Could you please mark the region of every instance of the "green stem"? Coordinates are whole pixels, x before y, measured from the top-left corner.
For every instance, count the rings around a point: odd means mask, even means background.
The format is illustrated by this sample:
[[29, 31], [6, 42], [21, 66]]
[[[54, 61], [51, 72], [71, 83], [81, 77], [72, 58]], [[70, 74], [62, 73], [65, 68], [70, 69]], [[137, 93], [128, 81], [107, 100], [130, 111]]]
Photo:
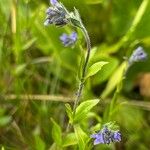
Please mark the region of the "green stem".
[[81, 22], [81, 29], [84, 35], [87, 45], [87, 54], [85, 60], [85, 62], [83, 66], [82, 74], [78, 89], [77, 94], [77, 96], [74, 104], [73, 111], [73, 117], [75, 114], [75, 112], [81, 98], [82, 92], [84, 85], [84, 80], [86, 73], [87, 67], [89, 60], [91, 49], [91, 44], [89, 36], [87, 31], [83, 24]]

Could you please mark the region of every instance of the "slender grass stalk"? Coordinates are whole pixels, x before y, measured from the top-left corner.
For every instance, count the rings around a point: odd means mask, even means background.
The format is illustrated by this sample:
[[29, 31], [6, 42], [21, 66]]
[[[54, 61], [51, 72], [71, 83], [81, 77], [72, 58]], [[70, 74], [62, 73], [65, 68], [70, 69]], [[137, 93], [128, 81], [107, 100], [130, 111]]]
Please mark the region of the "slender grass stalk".
[[14, 94], [7, 94], [5, 95], [0, 95], [0, 98], [3, 100], [17, 100], [15, 99], [23, 100], [27, 100], [42, 101], [51, 101], [62, 102], [66, 103], [64, 102], [72, 102], [72, 101], [71, 97], [67, 97], [62, 95], [40, 95], [26, 94], [22, 94], [18, 95]]
[[124, 45], [128, 43], [129, 45], [130, 43], [130, 39], [132, 42], [132, 36], [135, 31], [136, 31], [137, 27], [141, 21], [145, 13], [145, 12], [148, 8], [149, 3], [150, 1], [148, 0], [143, 0], [141, 3], [140, 7], [139, 7], [137, 12], [129, 29], [126, 33], [119, 41], [120, 42], [118, 42], [112, 46], [113, 48], [111, 49], [110, 47], [110, 51], [113, 52], [114, 52], [119, 49]]
[[[70, 97], [66, 97], [62, 95], [30, 95], [32, 94], [22, 95], [9, 94], [7, 95], [0, 95], [0, 98], [3, 100], [7, 101], [11, 100], [15, 100], [17, 99], [22, 101], [23, 100], [30, 101], [28, 100], [41, 101], [45, 101], [62, 102], [64, 103], [69, 102], [73, 102], [72, 98]], [[118, 97], [121, 99], [123, 99], [122, 104], [126, 106], [140, 107], [139, 108], [141, 109], [150, 111], [150, 102], [146, 102], [141, 100], [134, 100], [134, 99], [129, 101], [127, 98], [120, 96]], [[110, 99], [106, 99], [106, 100], [102, 102], [106, 105], [106, 104], [110, 104]]]
[[15, 34], [16, 32], [17, 24], [17, 20], [16, 22], [17, 18], [16, 20], [17, 12], [16, 13], [17, 9], [16, 7], [17, 3], [16, 5], [17, 1], [15, 0], [12, 1], [11, 14], [11, 25], [12, 33]]

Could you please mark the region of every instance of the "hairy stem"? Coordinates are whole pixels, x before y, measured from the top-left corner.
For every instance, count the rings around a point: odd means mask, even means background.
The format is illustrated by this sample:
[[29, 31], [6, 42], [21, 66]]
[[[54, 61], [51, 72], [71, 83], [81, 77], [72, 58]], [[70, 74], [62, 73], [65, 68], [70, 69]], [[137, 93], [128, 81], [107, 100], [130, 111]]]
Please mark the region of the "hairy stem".
[[87, 52], [84, 65], [83, 66], [82, 75], [79, 85], [77, 93], [77, 96], [74, 104], [73, 111], [73, 117], [75, 114], [75, 112], [81, 98], [82, 92], [84, 85], [84, 80], [86, 73], [87, 67], [89, 60], [91, 49], [91, 44], [89, 36], [87, 31], [83, 24], [81, 23], [82, 24], [81, 29], [84, 35], [87, 45]]

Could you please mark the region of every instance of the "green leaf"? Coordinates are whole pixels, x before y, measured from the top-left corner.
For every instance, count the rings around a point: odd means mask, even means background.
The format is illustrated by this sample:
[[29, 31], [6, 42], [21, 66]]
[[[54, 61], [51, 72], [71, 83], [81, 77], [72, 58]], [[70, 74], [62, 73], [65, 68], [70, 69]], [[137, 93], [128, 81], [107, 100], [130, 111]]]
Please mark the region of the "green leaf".
[[61, 127], [54, 121], [55, 120], [51, 118], [51, 120], [53, 124], [52, 131], [52, 135], [53, 139], [58, 146], [62, 146], [62, 134]]
[[35, 149], [38, 150], [45, 150], [46, 145], [45, 145], [44, 141], [39, 137], [41, 136], [35, 135]]
[[74, 6], [74, 14], [78, 21], [79, 21], [80, 23], [81, 19], [80, 15], [78, 11]]
[[104, 91], [103, 92], [101, 97], [104, 98], [108, 96], [112, 91], [112, 90], [116, 89], [115, 88], [121, 80], [123, 76], [123, 72], [125, 71], [126, 63], [127, 62], [123, 62], [120, 67], [116, 70], [108, 82], [106, 87]]
[[27, 50], [29, 48], [36, 42], [37, 38], [33, 37], [35, 38], [33, 38], [26, 43], [25, 44], [23, 47], [23, 50]]
[[92, 100], [88, 100], [84, 102], [83, 102], [77, 107], [74, 119], [74, 122], [79, 122], [87, 117], [87, 113], [96, 105], [97, 105], [100, 100], [98, 99], [94, 99]]
[[63, 147], [71, 146], [72, 145], [76, 145], [77, 143], [77, 141], [75, 133], [70, 133], [66, 135], [63, 140]]
[[83, 131], [79, 125], [75, 125], [74, 128], [75, 133], [79, 148], [79, 150], [84, 150], [86, 145], [86, 143], [88, 139], [88, 138], [87, 134]]
[[48, 150], [64, 150], [57, 145], [55, 144], [57, 143], [53, 143]]
[[[98, 47], [93, 47], [91, 50], [89, 60], [89, 62], [93, 60], [92, 59], [96, 58], [94, 57], [97, 56], [98, 51]], [[84, 55], [84, 57], [85, 57], [85, 56]]]
[[95, 86], [100, 84], [105, 81], [109, 79], [118, 66], [119, 65], [119, 61], [115, 58], [111, 57], [104, 56], [106, 57], [100, 57], [98, 58], [104, 60], [102, 61], [107, 61], [110, 63], [102, 67], [101, 71], [100, 71], [96, 74], [92, 80], [92, 85]]
[[21, 64], [16, 67], [14, 71], [15, 76], [16, 75], [20, 75], [25, 69], [27, 65], [28, 64], [23, 63], [25, 64]]
[[72, 123], [73, 121], [73, 115], [71, 107], [69, 104], [65, 104], [67, 114], [69, 118], [69, 123]]
[[133, 21], [131, 27], [128, 31], [126, 36], [128, 37], [132, 36], [132, 35], [137, 27], [137, 26], [140, 22], [143, 17], [144, 14], [149, 3], [149, 0], [143, 0], [139, 8]]
[[85, 78], [86, 79], [91, 76], [95, 75], [98, 71], [100, 71], [103, 66], [107, 64], [108, 64], [108, 62], [102, 61], [98, 62], [97, 62], [92, 65], [88, 70], [87, 74]]
[[0, 118], [0, 127], [7, 125], [11, 120], [12, 118], [9, 116], [3, 116], [1, 117]]
[[98, 4], [103, 3], [104, 0], [86, 0], [86, 3], [89, 4]]
[[2, 145], [1, 150], [5, 150], [5, 149]]
[[73, 26], [81, 28], [81, 26], [80, 22], [76, 19], [72, 17], [70, 19]]

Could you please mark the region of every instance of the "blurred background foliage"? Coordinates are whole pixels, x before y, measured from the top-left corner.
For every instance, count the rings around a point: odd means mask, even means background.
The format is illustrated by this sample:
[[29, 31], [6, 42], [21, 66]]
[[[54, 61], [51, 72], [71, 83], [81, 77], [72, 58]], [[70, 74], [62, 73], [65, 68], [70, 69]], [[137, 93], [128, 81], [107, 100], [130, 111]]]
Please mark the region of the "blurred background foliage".
[[[30, 149], [37, 150], [52, 149], [51, 146], [53, 142], [51, 135], [52, 122], [49, 120], [52, 116], [61, 126], [65, 130], [67, 124], [67, 120], [65, 111], [64, 102], [68, 101], [72, 102], [77, 86], [78, 81], [77, 76], [80, 59], [82, 52], [86, 50], [86, 46], [81, 31], [75, 29], [68, 26], [64, 28], [55, 28], [54, 26], [44, 27], [43, 23], [45, 18], [45, 11], [49, 4], [49, 0], [0, 0], [0, 146], [10, 150], [26, 150]], [[102, 119], [108, 103], [110, 102], [114, 91], [121, 78], [121, 74], [124, 64], [124, 57], [129, 57], [134, 49], [139, 46], [143, 46], [146, 52], [150, 55], [150, 4], [149, 0], [81, 0], [61, 0], [69, 10], [73, 10], [74, 6], [78, 9], [91, 38], [92, 48], [92, 54], [90, 64], [102, 60], [108, 61], [110, 64], [105, 65], [100, 72], [88, 80], [86, 84], [82, 100], [100, 96], [103, 100], [94, 110], [99, 116]], [[123, 150], [123, 149], [130, 150], [134, 149], [141, 150], [149, 150], [150, 148], [150, 95], [150, 58], [145, 61], [136, 63], [130, 67], [126, 74], [126, 77], [123, 83], [123, 88], [117, 102], [121, 103], [118, 108], [113, 118], [120, 126], [123, 137], [120, 144], [115, 145], [114, 149]], [[64, 48], [59, 40], [59, 36], [64, 32], [70, 33], [72, 30], [78, 32], [78, 42], [74, 48]], [[99, 145], [95, 147], [96, 150], [101, 149], [112, 149], [108, 146]]]

